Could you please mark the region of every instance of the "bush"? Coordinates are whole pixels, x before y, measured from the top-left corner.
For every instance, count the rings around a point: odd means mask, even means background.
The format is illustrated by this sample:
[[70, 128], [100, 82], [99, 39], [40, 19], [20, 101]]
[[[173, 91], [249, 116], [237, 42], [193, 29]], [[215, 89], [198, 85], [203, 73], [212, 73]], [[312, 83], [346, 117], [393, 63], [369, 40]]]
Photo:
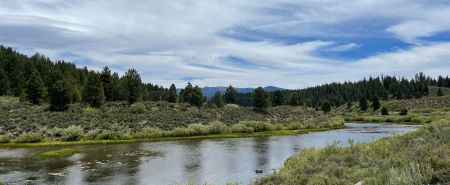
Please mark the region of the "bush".
[[96, 129], [88, 131], [85, 135], [85, 138], [89, 140], [95, 140], [99, 137], [98, 136], [102, 131], [99, 129]]
[[402, 109], [399, 114], [399, 115], [404, 116], [408, 114], [408, 110], [406, 109]]
[[19, 143], [36, 143], [41, 141], [42, 140], [42, 136], [41, 133], [35, 132], [36, 133], [28, 132], [24, 132], [15, 139], [14, 142]]
[[145, 138], [153, 138], [162, 137], [164, 135], [164, 131], [158, 128], [146, 128], [142, 129], [138, 134], [137, 133], [138, 137]]
[[10, 141], [11, 140], [9, 135], [0, 135], [0, 143], [9, 143]]
[[49, 129], [47, 132], [49, 137], [58, 138], [62, 137], [63, 135], [64, 129], [56, 127], [52, 129]]
[[273, 125], [267, 122], [263, 121], [242, 121], [239, 123], [246, 125], [248, 127], [249, 127], [253, 128], [255, 132], [257, 132], [268, 131], [273, 130]]
[[84, 133], [83, 129], [79, 126], [71, 125], [71, 126], [65, 129], [63, 133], [62, 138], [65, 141], [79, 141], [83, 137]]
[[104, 130], [99, 134], [97, 135], [97, 139], [102, 140], [116, 140], [121, 138], [121, 135], [117, 132], [109, 130]]
[[226, 133], [227, 131], [227, 126], [222, 123], [223, 122], [217, 121], [213, 121], [215, 122], [210, 123], [209, 128], [209, 133], [212, 134], [219, 134]]
[[188, 126], [188, 129], [190, 133], [189, 135], [205, 135], [209, 134], [210, 130], [209, 126], [200, 124], [192, 124]]
[[235, 124], [231, 126], [231, 132], [234, 133], [253, 133], [254, 131], [254, 129], [243, 124]]
[[135, 114], [142, 114], [146, 112], [146, 109], [144, 104], [139, 102], [139, 103], [132, 104], [129, 108], [130, 113]]
[[170, 132], [170, 136], [177, 137], [189, 136], [190, 134], [189, 130], [186, 128], [178, 127], [176, 128], [172, 131]]
[[239, 105], [233, 104], [226, 104], [223, 108], [227, 110], [239, 109]]

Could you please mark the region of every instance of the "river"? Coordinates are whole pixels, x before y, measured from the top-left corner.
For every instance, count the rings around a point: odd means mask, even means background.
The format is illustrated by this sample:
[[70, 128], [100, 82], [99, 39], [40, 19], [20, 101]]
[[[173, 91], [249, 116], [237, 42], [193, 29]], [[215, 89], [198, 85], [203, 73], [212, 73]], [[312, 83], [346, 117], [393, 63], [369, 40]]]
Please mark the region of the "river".
[[[258, 177], [281, 167], [286, 159], [298, 153], [304, 147], [321, 147], [338, 142], [342, 146], [347, 146], [350, 139], [355, 142], [369, 142], [381, 138], [412, 131], [419, 127], [408, 125], [364, 124], [346, 123], [346, 128], [337, 130], [310, 133], [301, 135], [222, 139], [211, 139], [186, 141], [153, 142], [129, 144], [89, 145], [69, 146], [82, 152], [69, 157], [56, 159], [37, 159], [33, 157], [38, 153], [68, 147], [48, 147], [34, 148], [0, 149], [0, 181], [9, 184], [144, 184], [160, 185], [171, 184], [176, 184], [180, 182], [192, 182], [197, 185], [206, 182], [212, 182], [216, 184], [225, 184], [230, 181], [247, 184]], [[261, 169], [264, 173], [256, 174], [254, 169]]]

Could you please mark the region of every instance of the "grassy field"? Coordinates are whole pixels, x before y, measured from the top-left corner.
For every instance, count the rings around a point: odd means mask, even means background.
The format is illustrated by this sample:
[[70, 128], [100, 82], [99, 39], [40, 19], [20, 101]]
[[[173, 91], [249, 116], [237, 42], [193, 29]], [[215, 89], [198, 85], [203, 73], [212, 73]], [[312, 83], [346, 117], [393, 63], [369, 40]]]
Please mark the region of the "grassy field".
[[[392, 110], [388, 116], [381, 116], [379, 111], [360, 112], [356, 105], [349, 109], [342, 107], [334, 110], [333, 114], [342, 115], [347, 121], [376, 122], [394, 122], [401, 123], [424, 124], [418, 131], [400, 136], [382, 139], [371, 143], [363, 144], [353, 144], [349, 147], [344, 148], [332, 145], [322, 149], [311, 148], [302, 150], [299, 155], [292, 157], [285, 162], [284, 167], [280, 170], [256, 180], [253, 184], [260, 185], [292, 184], [298, 185], [352, 184], [359, 183], [373, 185], [410, 185], [433, 184], [450, 184], [450, 97], [428, 97], [418, 100], [406, 100], [382, 102], [382, 105]], [[408, 115], [404, 116], [398, 115], [398, 110], [405, 107], [409, 109]]]
[[128, 141], [158, 140], [191, 138], [193, 135], [201, 138], [236, 137], [245, 137], [262, 135], [272, 132], [276, 135], [321, 128], [327, 129], [341, 127], [345, 121], [339, 116], [330, 116], [306, 107], [277, 106], [269, 108], [266, 113], [261, 113], [245, 108], [234, 105], [227, 105], [222, 108], [215, 108], [205, 107], [199, 108], [190, 106], [186, 104], [176, 104], [164, 102], [142, 102], [129, 106], [120, 102], [110, 103], [99, 109], [90, 108], [82, 104], [71, 105], [67, 112], [52, 112], [48, 110], [48, 105], [36, 106], [19, 102], [17, 98], [9, 97], [0, 97], [0, 143], [10, 143], [3, 146], [26, 146], [22, 143], [62, 144], [66, 142], [91, 144], [92, 143], [108, 143], [104, 140], [115, 140], [110, 143]]

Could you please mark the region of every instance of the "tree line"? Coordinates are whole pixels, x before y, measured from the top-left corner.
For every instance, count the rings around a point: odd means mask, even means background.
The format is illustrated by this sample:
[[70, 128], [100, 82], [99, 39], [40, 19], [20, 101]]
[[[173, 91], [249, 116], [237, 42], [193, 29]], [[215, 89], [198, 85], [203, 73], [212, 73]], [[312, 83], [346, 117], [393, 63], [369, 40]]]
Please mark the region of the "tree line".
[[[258, 110], [263, 110], [270, 106], [288, 105], [295, 106], [307, 106], [328, 111], [333, 106], [339, 106], [359, 101], [361, 103], [368, 100], [374, 102], [391, 99], [405, 99], [418, 98], [428, 95], [429, 91], [428, 86], [433, 85], [441, 87], [450, 87], [450, 78], [440, 76], [436, 80], [422, 73], [416, 74], [415, 78], [409, 79], [392, 76], [386, 76], [372, 77], [355, 82], [333, 83], [320, 85], [297, 90], [278, 90], [271, 92], [267, 92], [260, 86], [250, 93], [239, 93], [230, 85], [224, 94], [218, 92], [209, 100], [204, 97], [200, 88], [189, 83], [177, 94], [177, 87], [173, 84], [168, 88], [150, 83], [144, 83], [136, 69], [130, 69], [121, 77], [117, 72], [113, 72], [106, 66], [99, 72], [82, 68], [77, 68], [75, 64], [62, 61], [52, 61], [48, 58], [40, 54], [36, 54], [30, 57], [19, 53], [8, 47], [0, 46], [0, 95], [10, 95], [17, 96], [34, 104], [40, 104], [44, 102], [49, 102], [52, 110], [66, 110], [69, 103], [84, 102], [93, 107], [102, 106], [105, 102], [120, 101], [126, 101], [130, 104], [140, 101], [166, 101], [174, 103], [185, 102], [199, 107], [205, 104], [221, 107], [227, 104], [236, 104], [241, 106], [252, 107]], [[443, 92], [439, 89], [438, 94]]]

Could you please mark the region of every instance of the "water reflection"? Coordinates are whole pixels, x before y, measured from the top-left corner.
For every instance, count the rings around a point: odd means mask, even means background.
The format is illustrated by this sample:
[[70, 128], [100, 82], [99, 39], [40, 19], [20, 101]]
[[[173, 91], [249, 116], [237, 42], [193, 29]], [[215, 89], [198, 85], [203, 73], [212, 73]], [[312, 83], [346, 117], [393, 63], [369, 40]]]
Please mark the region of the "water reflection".
[[[73, 146], [82, 153], [66, 158], [37, 160], [34, 156], [41, 152], [58, 149], [61, 147], [55, 147], [20, 149], [0, 149], [0, 180], [8, 184], [174, 184], [178, 182], [194, 182], [198, 183], [211, 182], [218, 184], [224, 184], [230, 180], [245, 184], [255, 178], [280, 167], [286, 159], [295, 154], [302, 148], [309, 147], [322, 147], [337, 141], [342, 146], [347, 145], [350, 138], [355, 142], [365, 142], [395, 134], [400, 134], [417, 128], [413, 126], [400, 125], [354, 124], [348, 123], [346, 129], [292, 136], [282, 136], [250, 138], [221, 139], [189, 141], [161, 142], [130, 144], [106, 145]], [[255, 169], [263, 169], [263, 174], [255, 174]]]

